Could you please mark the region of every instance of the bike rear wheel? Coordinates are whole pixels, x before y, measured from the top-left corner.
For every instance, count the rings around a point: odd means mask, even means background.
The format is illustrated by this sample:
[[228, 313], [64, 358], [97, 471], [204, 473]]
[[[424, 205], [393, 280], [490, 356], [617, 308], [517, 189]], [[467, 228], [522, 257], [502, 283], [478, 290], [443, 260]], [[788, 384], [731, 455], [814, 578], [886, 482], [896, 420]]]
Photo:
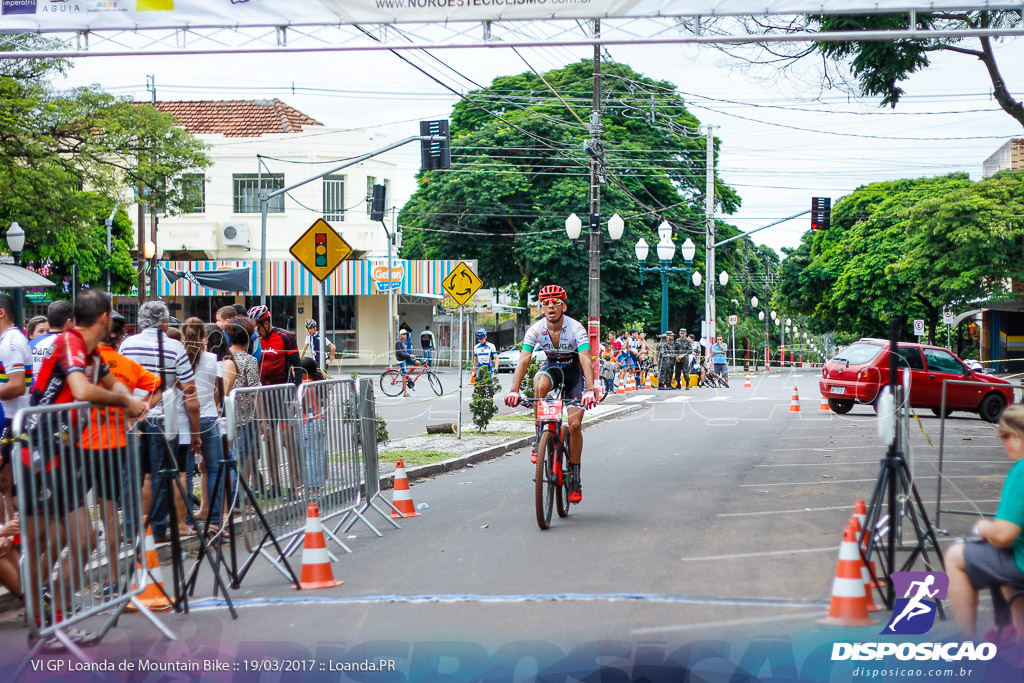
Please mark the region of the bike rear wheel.
[[566, 430], [561, 449], [558, 459], [560, 463], [562, 475], [562, 482], [559, 486], [555, 481], [556, 491], [556, 509], [559, 517], [564, 518], [568, 516], [569, 512], [569, 485], [572, 472], [568, 457], [569, 451], [569, 437], [568, 430]]
[[437, 396], [442, 395], [443, 391], [442, 386], [440, 380], [434, 372], [428, 369], [427, 373], [427, 377], [431, 388]]
[[537, 447], [537, 459], [535, 481], [535, 503], [537, 523], [541, 530], [549, 528], [554, 500], [555, 488], [553, 469], [556, 448], [555, 441], [550, 432], [544, 430], [538, 440]]
[[403, 384], [401, 371], [394, 369], [388, 369], [381, 374], [379, 382], [382, 391], [386, 396], [395, 397], [402, 393]]

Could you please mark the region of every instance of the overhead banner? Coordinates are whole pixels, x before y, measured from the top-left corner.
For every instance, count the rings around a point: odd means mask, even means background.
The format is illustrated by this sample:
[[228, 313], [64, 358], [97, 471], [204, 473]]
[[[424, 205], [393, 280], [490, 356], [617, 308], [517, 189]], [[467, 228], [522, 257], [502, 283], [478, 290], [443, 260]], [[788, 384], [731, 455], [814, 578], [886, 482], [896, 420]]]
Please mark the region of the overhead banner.
[[124, 30], [263, 26], [414, 23], [442, 23], [466, 21], [497, 21], [570, 19], [789, 14], [865, 13], [967, 9], [1020, 9], [1020, 0], [973, 0], [733, 0], [539, 0], [302, 0], [93, 0], [0, 0], [0, 31], [21, 30], [39, 31]]
[[171, 285], [183, 278], [195, 285], [215, 290], [229, 292], [250, 292], [250, 269], [246, 268], [214, 270], [208, 271], [193, 271], [187, 270], [177, 271], [164, 267], [163, 272]]

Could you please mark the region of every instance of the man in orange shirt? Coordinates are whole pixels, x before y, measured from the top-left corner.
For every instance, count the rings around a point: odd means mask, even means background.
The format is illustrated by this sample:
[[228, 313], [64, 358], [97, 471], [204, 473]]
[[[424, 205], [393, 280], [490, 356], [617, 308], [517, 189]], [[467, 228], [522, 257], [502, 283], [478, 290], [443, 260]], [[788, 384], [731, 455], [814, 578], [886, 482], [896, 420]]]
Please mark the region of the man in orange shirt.
[[[122, 487], [130, 499], [124, 505], [135, 505], [141, 482], [124, 480], [122, 476], [127, 455], [127, 424], [123, 409], [99, 406], [91, 409], [89, 426], [83, 434], [82, 445], [86, 452], [85, 484], [94, 488], [97, 499], [102, 502], [102, 516], [110, 559], [119, 557], [117, 550], [121, 537], [116, 510]], [[150, 408], [161, 399], [160, 378], [137, 362], [117, 353], [116, 348], [124, 336], [125, 318], [116, 312], [112, 316], [110, 334], [96, 349], [112, 375]], [[135, 529], [127, 529], [131, 535]]]

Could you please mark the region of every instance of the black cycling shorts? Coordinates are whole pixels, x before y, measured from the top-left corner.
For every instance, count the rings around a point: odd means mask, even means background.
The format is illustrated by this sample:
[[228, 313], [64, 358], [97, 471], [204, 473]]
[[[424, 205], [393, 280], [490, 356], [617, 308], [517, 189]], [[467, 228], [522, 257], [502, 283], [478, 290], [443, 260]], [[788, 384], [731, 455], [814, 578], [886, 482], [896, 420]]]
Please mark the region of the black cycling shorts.
[[562, 397], [568, 399], [581, 399], [586, 387], [581, 364], [578, 357], [568, 364], [559, 364], [546, 361], [541, 365], [539, 372], [544, 372], [551, 378], [554, 386], [564, 385]]

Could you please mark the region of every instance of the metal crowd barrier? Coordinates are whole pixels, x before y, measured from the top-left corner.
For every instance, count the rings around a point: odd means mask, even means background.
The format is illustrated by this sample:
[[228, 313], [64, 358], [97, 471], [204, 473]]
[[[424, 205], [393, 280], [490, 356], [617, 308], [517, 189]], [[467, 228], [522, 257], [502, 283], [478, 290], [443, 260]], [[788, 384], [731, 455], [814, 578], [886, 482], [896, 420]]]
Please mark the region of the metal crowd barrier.
[[[265, 529], [248, 499], [242, 498], [242, 534], [246, 548], [251, 554], [244, 564], [241, 573], [245, 573], [258, 554], [262, 555], [287, 577], [285, 569], [264, 546], [268, 532], [283, 543], [301, 543], [301, 535], [305, 528], [309, 498], [304, 486], [302, 438], [303, 425], [299, 415], [297, 390], [292, 383], [235, 389], [231, 393], [235, 402], [247, 396], [254, 401], [255, 419], [247, 427], [248, 438], [243, 439], [236, 449], [239, 476], [246, 479], [269, 527]], [[234, 411], [228, 413], [229, 433], [237, 436], [244, 430], [235, 425]]]
[[[358, 384], [358, 408], [360, 443], [360, 454], [363, 464], [364, 489], [365, 497], [361, 505], [354, 507], [350, 514], [351, 519], [343, 518], [344, 531], [348, 531], [357, 521], [363, 521], [376, 535], [381, 536], [379, 532], [364, 515], [368, 510], [373, 509], [396, 528], [401, 528], [390, 516], [388, 510], [380, 508], [377, 503], [379, 498], [394, 512], [404, 516], [395, 506], [382, 495], [381, 488], [376, 436], [376, 420], [374, 390], [372, 380], [362, 378]], [[341, 527], [340, 523], [335, 531]]]
[[[139, 464], [139, 434], [126, 423], [123, 410], [80, 402], [19, 410], [12, 424], [16, 438], [12, 454], [23, 545], [19, 564], [29, 630], [36, 641], [26, 661], [57, 641], [84, 662], [92, 662], [79, 647], [102, 640], [130, 603], [171, 641], [176, 638], [137, 597], [151, 580], [148, 571], [135, 566], [145, 567]], [[80, 632], [72, 626], [101, 615], [105, 620], [96, 633]]]
[[309, 500], [317, 503], [326, 536], [347, 552], [352, 552], [337, 535], [337, 526], [333, 531], [325, 524], [328, 520], [340, 516], [347, 518], [360, 502], [360, 474], [358, 445], [359, 413], [355, 379], [336, 379], [302, 383], [299, 388], [299, 406], [303, 429], [303, 478]]
[[962, 380], [951, 380], [947, 379], [942, 381], [942, 388], [940, 404], [940, 432], [938, 454], [938, 473], [935, 520], [934, 524], [937, 529], [940, 525], [940, 517], [942, 513], [971, 516], [979, 516], [977, 511], [949, 509], [942, 509], [942, 496], [943, 468], [945, 441], [945, 429], [947, 413], [947, 387], [952, 385], [963, 386], [977, 386], [985, 390], [997, 390], [1002, 388], [1009, 389], [1012, 395], [1014, 386], [995, 385], [991, 383]]
[[[239, 573], [243, 576], [257, 556], [261, 555], [288, 577], [279, 557], [272, 554], [266, 545], [268, 532], [283, 544], [285, 558], [296, 552], [303, 542], [309, 502], [317, 502], [323, 520], [325, 536], [346, 552], [352, 552], [340, 538], [340, 529], [347, 531], [360, 520], [378, 536], [382, 535], [363, 514], [372, 507], [397, 528], [401, 528], [376, 501], [382, 499], [376, 445], [376, 419], [371, 380], [336, 379], [302, 383], [298, 389], [290, 384], [233, 389], [227, 405], [249, 397], [254, 403], [255, 419], [248, 427], [237, 425], [234, 410], [227, 410], [228, 434], [234, 443], [239, 475], [248, 483], [268, 524], [265, 528], [249, 502], [242, 497], [242, 534], [249, 556]], [[365, 499], [361, 487], [361, 477], [365, 482]], [[337, 524], [327, 525], [327, 520], [337, 520]]]

